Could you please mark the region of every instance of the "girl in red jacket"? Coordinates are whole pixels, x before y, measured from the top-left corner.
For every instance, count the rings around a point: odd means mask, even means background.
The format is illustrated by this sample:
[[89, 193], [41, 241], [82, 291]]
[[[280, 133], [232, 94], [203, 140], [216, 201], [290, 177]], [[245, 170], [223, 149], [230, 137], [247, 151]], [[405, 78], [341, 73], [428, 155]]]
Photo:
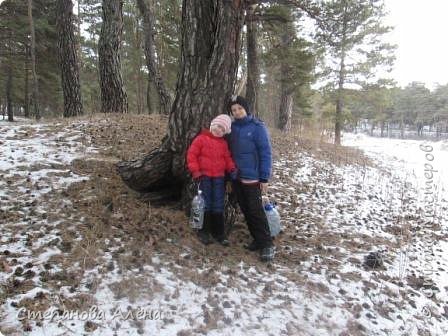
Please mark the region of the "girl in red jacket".
[[225, 246], [229, 245], [224, 229], [224, 213], [225, 177], [226, 171], [234, 180], [236, 177], [236, 168], [231, 156], [227, 143], [223, 136], [231, 132], [231, 120], [228, 115], [222, 114], [212, 120], [210, 130], [204, 129], [193, 141], [187, 152], [187, 166], [194, 180], [199, 181], [199, 189], [202, 190], [205, 202], [204, 223], [202, 229], [198, 231], [198, 237], [203, 244], [207, 245], [211, 243], [210, 234], [219, 242]]

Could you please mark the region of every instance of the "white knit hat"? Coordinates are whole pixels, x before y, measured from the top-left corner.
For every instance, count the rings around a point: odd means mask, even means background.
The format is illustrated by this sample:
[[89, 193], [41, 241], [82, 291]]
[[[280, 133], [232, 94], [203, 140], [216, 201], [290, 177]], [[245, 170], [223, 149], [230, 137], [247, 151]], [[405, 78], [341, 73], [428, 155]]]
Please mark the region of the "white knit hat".
[[224, 114], [220, 114], [211, 121], [211, 126], [218, 125], [224, 128], [225, 134], [227, 134], [231, 133], [231, 119], [228, 115]]

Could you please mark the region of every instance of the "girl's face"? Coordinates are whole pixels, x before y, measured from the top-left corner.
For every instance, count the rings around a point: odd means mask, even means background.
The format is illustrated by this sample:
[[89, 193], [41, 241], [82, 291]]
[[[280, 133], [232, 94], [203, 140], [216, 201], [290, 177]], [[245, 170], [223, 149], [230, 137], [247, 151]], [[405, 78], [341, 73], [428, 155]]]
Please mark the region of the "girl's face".
[[233, 104], [231, 107], [231, 112], [234, 118], [237, 119], [241, 119], [247, 116], [247, 113], [245, 109], [241, 105], [237, 104]]
[[218, 125], [215, 124], [210, 127], [210, 130], [213, 135], [217, 137], [221, 137], [224, 136], [225, 130], [222, 126]]

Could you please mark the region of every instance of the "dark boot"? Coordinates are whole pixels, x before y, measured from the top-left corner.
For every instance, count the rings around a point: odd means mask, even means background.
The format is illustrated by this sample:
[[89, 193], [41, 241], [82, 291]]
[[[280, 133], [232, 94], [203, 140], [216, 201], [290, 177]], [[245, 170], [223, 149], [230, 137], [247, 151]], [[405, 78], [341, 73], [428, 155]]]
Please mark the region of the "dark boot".
[[254, 239], [249, 245], [245, 245], [244, 248], [250, 251], [256, 251], [261, 249], [261, 247]]
[[224, 222], [224, 214], [222, 213], [213, 213], [212, 216], [212, 221], [213, 231], [213, 236], [221, 245], [225, 246], [229, 246], [230, 244], [226, 236], [225, 237]]
[[202, 229], [198, 230], [197, 235], [199, 240], [205, 245], [209, 245], [212, 241], [210, 235], [210, 229], [212, 218], [212, 213], [208, 211], [207, 210], [204, 214], [203, 225]]
[[268, 262], [273, 260], [275, 255], [275, 246], [267, 246], [269, 247], [265, 247], [260, 250], [260, 260], [263, 261]]

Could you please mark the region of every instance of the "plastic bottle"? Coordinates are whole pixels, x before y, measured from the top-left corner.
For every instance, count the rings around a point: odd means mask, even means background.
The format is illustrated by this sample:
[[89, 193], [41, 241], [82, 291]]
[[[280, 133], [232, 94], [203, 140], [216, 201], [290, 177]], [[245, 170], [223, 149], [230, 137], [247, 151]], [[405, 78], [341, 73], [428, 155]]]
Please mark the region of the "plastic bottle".
[[264, 205], [264, 209], [268, 222], [271, 235], [273, 237], [277, 236], [281, 230], [280, 216], [274, 204], [268, 203]]
[[203, 225], [204, 212], [205, 206], [205, 201], [202, 195], [202, 191], [198, 189], [198, 194], [193, 198], [191, 208], [190, 224], [192, 229], [202, 229]]

